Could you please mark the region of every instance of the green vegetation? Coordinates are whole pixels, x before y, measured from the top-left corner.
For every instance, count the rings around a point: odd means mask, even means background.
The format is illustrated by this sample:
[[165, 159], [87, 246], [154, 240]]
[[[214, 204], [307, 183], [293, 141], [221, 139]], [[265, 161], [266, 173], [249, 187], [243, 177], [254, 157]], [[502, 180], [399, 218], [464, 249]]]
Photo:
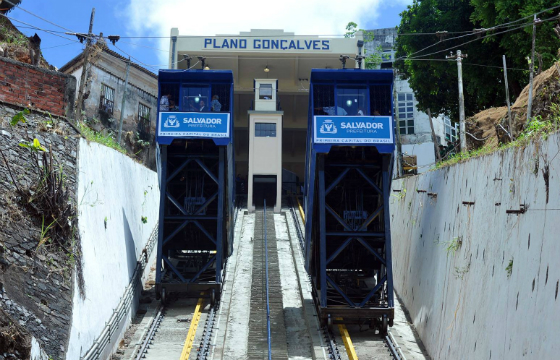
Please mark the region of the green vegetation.
[[455, 237], [450, 241], [445, 243], [447, 255], [448, 257], [451, 253], [452, 256], [455, 256], [456, 251], [461, 247], [462, 243], [462, 238], [460, 237]]
[[[525, 0], [521, 1], [501, 0], [481, 0], [459, 1], [437, 0], [415, 0], [401, 15], [401, 21], [397, 33], [432, 33], [448, 31], [447, 34], [414, 36], [397, 36], [396, 57], [404, 60], [396, 61], [395, 66], [403, 78], [408, 80], [418, 102], [418, 108], [422, 111], [430, 109], [432, 114], [446, 114], [456, 121], [459, 111], [457, 77], [457, 67], [455, 61], [442, 61], [451, 51], [459, 50], [470, 56], [464, 60], [463, 73], [466, 115], [470, 116], [491, 107], [504, 105], [504, 95], [502, 63], [502, 55], [506, 54], [508, 67], [530, 70], [527, 60], [531, 51], [532, 13], [558, 5], [557, 0]], [[557, 57], [558, 39], [554, 31], [555, 21], [547, 21], [539, 24], [536, 34], [536, 46], [535, 67], [542, 63], [543, 69], [549, 68]], [[517, 98], [529, 80], [528, 71], [509, 71], [508, 78], [512, 98]], [[472, 33], [473, 29], [488, 28], [510, 22], [515, 24], [495, 30]], [[542, 21], [551, 18], [557, 10], [537, 15]], [[417, 61], [419, 60], [434, 59], [438, 61]], [[477, 64], [485, 66], [469, 66], [469, 64]]]
[[47, 150], [40, 144], [39, 140], [35, 138], [33, 141], [33, 142], [22, 141], [19, 145], [20, 146], [28, 149], [34, 152], [43, 151], [43, 152]]
[[22, 111], [18, 112], [17, 114], [13, 116], [11, 122], [10, 120], [10, 124], [12, 127], [17, 125], [19, 122], [26, 123], [27, 121], [27, 117], [26, 119], [25, 115], [28, 115], [30, 112], [27, 108]]
[[[27, 47], [28, 42], [28, 38], [23, 34], [16, 30], [15, 29], [8, 19], [4, 18], [5, 17], [0, 17], [0, 45], [5, 44], [11, 44], [24, 47], [23, 46]], [[7, 4], [2, 4], [2, 7], [7, 6]]]
[[147, 223], [147, 217], [143, 216], [141, 218], [142, 223], [145, 224]]
[[549, 135], [559, 130], [560, 128], [560, 115], [551, 115], [547, 120], [543, 120], [540, 115], [533, 118], [527, 125], [524, 131], [520, 133], [516, 140], [513, 141], [506, 144], [501, 144], [497, 147], [486, 145], [480, 148], [466, 152], [456, 154], [444, 161], [436, 164], [435, 169], [439, 169], [444, 167], [453, 165], [464, 161], [470, 159], [490, 154], [494, 152], [514, 147], [522, 147], [526, 146], [533, 140], [541, 138], [546, 140]]
[[505, 268], [507, 275], [508, 278], [511, 277], [512, 272], [513, 268], [513, 257], [512, 257], [509, 262], [507, 267]]
[[[346, 32], [344, 36], [346, 38], [354, 38], [357, 31], [361, 31], [363, 33], [364, 43], [368, 42], [372, 42], [374, 39], [374, 35], [372, 31], [368, 31], [363, 29], [358, 29], [357, 23], [353, 22], [349, 22], [346, 27]], [[380, 46], [372, 53], [368, 54], [365, 48], [363, 48], [365, 57], [365, 69], [376, 69], [381, 62], [382, 61], [381, 56], [382, 50]]]
[[391, 195], [399, 200], [403, 200], [406, 196], [407, 189], [405, 188], [401, 189], [401, 191], [393, 194]]
[[463, 267], [455, 267], [455, 275], [456, 279], [463, 279], [465, 274], [470, 270], [470, 261], [469, 264], [467, 266]]
[[114, 149], [126, 155], [126, 149], [119, 145], [114, 137], [114, 134], [111, 132], [105, 135], [101, 132], [97, 132], [82, 122], [78, 122], [78, 127], [85, 138], [89, 141], [93, 141]]

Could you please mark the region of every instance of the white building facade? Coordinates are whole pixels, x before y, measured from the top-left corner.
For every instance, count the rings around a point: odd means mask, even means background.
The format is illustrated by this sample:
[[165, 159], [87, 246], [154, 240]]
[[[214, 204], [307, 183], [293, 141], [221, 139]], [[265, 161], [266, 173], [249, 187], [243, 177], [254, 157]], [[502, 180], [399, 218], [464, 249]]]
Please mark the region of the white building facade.
[[[435, 148], [442, 145], [446, 146], [448, 143], [447, 139], [454, 141], [458, 135], [457, 125], [452, 125], [449, 117], [433, 114], [432, 121], [436, 138], [436, 146], [434, 144], [428, 114], [418, 110], [414, 92], [410, 87], [408, 81], [397, 77], [395, 84], [396, 91], [395, 106], [399, 121], [403, 158], [403, 166], [406, 174], [413, 174], [425, 172], [434, 166], [436, 161]], [[382, 61], [379, 67], [383, 69], [392, 69], [395, 58], [395, 43], [398, 31], [394, 28], [372, 30], [375, 40], [364, 44], [368, 54], [381, 50]]]

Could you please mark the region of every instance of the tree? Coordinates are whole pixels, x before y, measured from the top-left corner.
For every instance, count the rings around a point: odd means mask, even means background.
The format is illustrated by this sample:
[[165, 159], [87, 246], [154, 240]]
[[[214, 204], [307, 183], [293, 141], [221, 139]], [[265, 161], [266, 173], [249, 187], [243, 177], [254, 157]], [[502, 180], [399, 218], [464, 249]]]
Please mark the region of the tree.
[[[527, 57], [530, 57], [532, 42], [532, 14], [558, 5], [558, 0], [471, 0], [474, 10], [470, 20], [485, 28], [518, 20], [518, 22], [512, 24], [512, 28], [518, 28], [525, 24], [528, 25], [516, 30], [483, 40], [500, 48], [507, 58], [510, 67], [519, 68], [529, 68]], [[554, 28], [558, 21], [547, 21], [537, 25], [536, 40], [535, 68], [542, 65], [542, 70], [550, 67], [557, 58], [560, 43], [559, 38], [555, 35]], [[529, 79], [528, 72], [516, 72], [507, 75], [516, 97], [527, 84]], [[558, 14], [558, 8], [538, 15], [541, 20], [549, 19]]]
[[[344, 36], [346, 38], [355, 38], [355, 33], [359, 31], [363, 33], [364, 43], [371, 42], [374, 40], [374, 32], [362, 29], [358, 29], [357, 23], [353, 22], [349, 22], [346, 27], [346, 32]], [[382, 50], [381, 47], [377, 47], [373, 53], [367, 55], [367, 51], [364, 47], [365, 63], [365, 69], [377, 69], [381, 61], [381, 54]]]
[[[465, 95], [465, 113], [471, 115], [491, 106], [503, 106], [505, 102], [502, 68], [502, 54], [507, 55], [509, 67], [514, 68], [529, 69], [526, 57], [530, 55], [531, 41], [531, 24], [525, 28], [499, 34], [510, 27], [473, 34], [475, 28], [487, 28], [519, 19], [536, 11], [552, 6], [553, 0], [416, 0], [401, 15], [401, 22], [398, 28], [398, 34], [449, 32], [445, 35], [419, 35], [415, 36], [405, 35], [397, 37], [397, 61], [395, 65], [403, 78], [408, 80], [416, 96], [421, 110], [431, 109], [432, 113], [446, 114], [454, 120], [458, 119], [458, 102], [457, 67], [455, 62], [445, 61], [446, 49], [460, 50], [470, 56], [463, 63], [463, 76]], [[537, 50], [542, 54], [544, 65], [551, 65], [559, 43], [553, 32], [551, 22], [544, 25], [540, 25]], [[517, 96], [528, 82], [528, 71], [509, 71], [508, 75], [513, 97]], [[520, 25], [530, 23], [530, 18], [516, 23]]]

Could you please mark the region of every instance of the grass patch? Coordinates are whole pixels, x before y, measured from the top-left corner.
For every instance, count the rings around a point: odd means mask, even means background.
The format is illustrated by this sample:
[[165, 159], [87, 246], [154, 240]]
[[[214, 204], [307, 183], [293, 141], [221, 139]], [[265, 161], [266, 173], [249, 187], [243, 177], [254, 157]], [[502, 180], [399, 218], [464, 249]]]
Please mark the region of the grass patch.
[[446, 160], [436, 164], [434, 170], [460, 163], [472, 158], [474, 158], [490, 154], [502, 150], [504, 150], [515, 147], [524, 147], [536, 139], [542, 139], [546, 140], [550, 134], [557, 132], [560, 128], [560, 107], [558, 112], [551, 115], [547, 120], [543, 120], [540, 115], [532, 118], [523, 132], [513, 141], [506, 144], [500, 144], [498, 147], [487, 145], [477, 149], [466, 152], [459, 153], [452, 156]]
[[512, 274], [513, 266], [513, 257], [512, 257], [509, 262], [507, 267], [505, 268], [507, 275], [508, 278], [510, 278]]
[[126, 149], [119, 145], [114, 137], [114, 134], [111, 132], [105, 135], [92, 129], [83, 122], [78, 122], [78, 127], [85, 138], [89, 141], [97, 142], [98, 143], [114, 149], [126, 155]]
[[462, 238], [460, 237], [455, 237], [450, 241], [445, 243], [445, 245], [448, 258], [449, 256], [450, 255], [455, 256], [455, 254], [462, 244]]

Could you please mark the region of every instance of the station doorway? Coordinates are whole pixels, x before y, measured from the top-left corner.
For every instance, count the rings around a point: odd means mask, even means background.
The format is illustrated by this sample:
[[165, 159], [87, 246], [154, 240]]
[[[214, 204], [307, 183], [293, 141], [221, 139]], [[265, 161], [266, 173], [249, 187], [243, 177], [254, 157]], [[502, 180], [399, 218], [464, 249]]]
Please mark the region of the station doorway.
[[253, 175], [253, 205], [257, 208], [262, 208], [266, 198], [267, 207], [273, 207], [276, 205], [277, 191], [277, 175]]

